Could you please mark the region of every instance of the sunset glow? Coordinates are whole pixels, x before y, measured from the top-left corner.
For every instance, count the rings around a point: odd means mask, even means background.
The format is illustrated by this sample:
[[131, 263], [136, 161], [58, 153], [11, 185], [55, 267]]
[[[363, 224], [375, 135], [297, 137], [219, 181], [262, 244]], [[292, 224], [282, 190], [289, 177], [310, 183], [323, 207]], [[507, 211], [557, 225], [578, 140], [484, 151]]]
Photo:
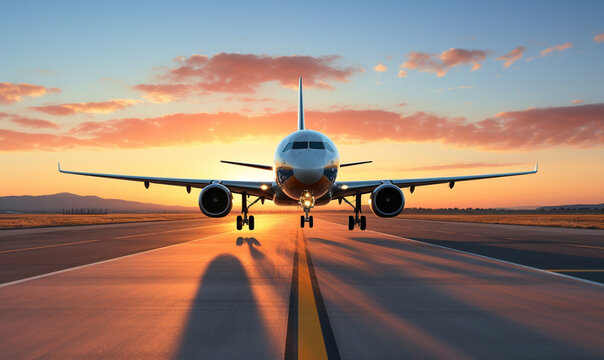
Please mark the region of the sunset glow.
[[[28, 6], [17, 2], [0, 4], [2, 63], [0, 70], [0, 196], [49, 194], [61, 192], [196, 207], [198, 192], [154, 184], [148, 191], [141, 184], [61, 175], [55, 170], [59, 159], [65, 169], [124, 174], [192, 178], [275, 181], [273, 172], [221, 164], [220, 159], [272, 165], [275, 146], [288, 134], [296, 130], [297, 80], [304, 77], [306, 127], [322, 132], [336, 142], [342, 162], [373, 160], [374, 163], [340, 169], [338, 181], [448, 176], [531, 170], [538, 160], [541, 172], [534, 176], [457, 184], [452, 191], [445, 184], [418, 188], [412, 195], [406, 189], [407, 207], [502, 207], [604, 202], [604, 32], [601, 16], [604, 4], [531, 3], [520, 13], [508, 4], [473, 5], [468, 9], [450, 2], [402, 4], [398, 2], [369, 7], [361, 12], [342, 11], [347, 3], [316, 4], [213, 4], [212, 8], [194, 2], [177, 5], [150, 3], [38, 3]], [[429, 11], [438, 5], [440, 16]], [[505, 25], [505, 35], [494, 30]], [[26, 28], [22, 22], [37, 24]]]

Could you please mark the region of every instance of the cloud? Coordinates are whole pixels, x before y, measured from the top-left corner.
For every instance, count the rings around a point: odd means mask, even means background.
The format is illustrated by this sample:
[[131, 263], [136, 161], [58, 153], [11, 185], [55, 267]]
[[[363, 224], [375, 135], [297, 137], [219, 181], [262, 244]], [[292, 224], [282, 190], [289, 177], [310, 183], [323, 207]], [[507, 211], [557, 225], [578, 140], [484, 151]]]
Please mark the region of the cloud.
[[34, 151], [38, 150], [51, 151], [87, 147], [92, 147], [93, 145], [90, 141], [78, 139], [73, 137], [61, 135], [36, 133], [28, 133], [10, 130], [0, 129], [0, 151], [6, 152], [13, 151]]
[[123, 110], [128, 107], [129, 107], [142, 102], [140, 100], [124, 99], [114, 99], [109, 101], [97, 102], [75, 103], [71, 103], [55, 105], [48, 105], [33, 107], [29, 109], [51, 115], [62, 115], [60, 116], [73, 115], [80, 113], [105, 114], [114, 112], [119, 110]]
[[399, 78], [404, 77], [408, 76], [407, 75], [407, 72], [402, 69], [399, 69], [398, 76]]
[[[468, 147], [490, 150], [518, 151], [556, 146], [591, 147], [604, 145], [604, 103], [561, 107], [536, 108], [519, 111], [504, 112], [477, 122], [470, 122], [463, 118], [453, 118], [422, 112], [406, 115], [391, 111], [342, 109], [333, 111], [310, 111], [306, 113], [307, 124], [313, 129], [323, 132], [340, 143], [353, 142], [426, 142], [441, 143], [459, 147]], [[291, 132], [291, 125], [296, 119], [296, 112], [284, 112], [255, 116], [238, 113], [220, 113], [174, 114], [151, 118], [130, 118], [84, 122], [64, 134], [30, 134], [3, 130], [0, 134], [0, 151], [57, 150], [76, 147], [97, 148], [140, 148], [217, 142], [230, 143], [247, 139], [251, 140], [279, 138]]]
[[387, 71], [387, 66], [380, 62], [380, 63], [373, 68], [375, 72], [383, 72]]
[[584, 100], [580, 99], [575, 99], [577, 100], [572, 100], [572, 103], [575, 104], [580, 104], [584, 102]]
[[596, 35], [593, 39], [594, 41], [599, 43], [600, 42], [604, 42], [604, 32], [601, 33]]
[[459, 169], [479, 168], [492, 167], [502, 167], [519, 165], [519, 163], [485, 163], [481, 162], [469, 163], [459, 163], [439, 165], [435, 165], [419, 167], [404, 169], [410, 171], [429, 171], [436, 170]]
[[505, 55], [500, 56], [495, 59], [499, 61], [504, 61], [504, 65], [503, 66], [504, 68], [508, 68], [510, 66], [515, 62], [523, 57], [523, 54], [526, 49], [527, 48], [523, 46], [519, 46], [514, 49]]
[[47, 128], [58, 129], [58, 125], [54, 123], [49, 121], [29, 118], [18, 115], [5, 113], [0, 112], [0, 119], [7, 119], [14, 123], [24, 127], [28, 127], [32, 128], [41, 129]]
[[46, 94], [47, 93], [53, 93], [60, 92], [60, 89], [56, 88], [48, 88], [43, 86], [24, 83], [16, 83], [0, 82], [0, 104], [10, 104], [21, 101], [23, 97], [27, 96], [30, 97], [38, 97]]
[[573, 47], [572, 43], [568, 42], [568, 43], [557, 45], [547, 48], [541, 51], [540, 54], [541, 57], [551, 54], [554, 51], [563, 51]]
[[194, 86], [186, 84], [139, 84], [134, 87], [134, 89], [145, 93], [144, 98], [153, 103], [168, 103], [177, 100], [186, 96], [194, 90]]
[[160, 83], [156, 84], [137, 84], [134, 89], [144, 92], [147, 99], [154, 102], [167, 102], [181, 99], [192, 94], [198, 94], [219, 92], [226, 93], [254, 93], [262, 85], [268, 82], [277, 82], [286, 87], [297, 88], [299, 75], [303, 77], [305, 87], [313, 87], [323, 89], [333, 89], [332, 82], [347, 82], [352, 75], [363, 70], [355, 67], [341, 67], [337, 65], [342, 57], [335, 55], [317, 57], [296, 55], [288, 56], [275, 56], [248, 54], [226, 53], [219, 53], [213, 56], [199, 55], [193, 55], [189, 57], [177, 57], [175, 66], [164, 71], [159, 77]]
[[407, 69], [416, 70], [420, 72], [425, 72], [436, 73], [438, 77], [444, 76], [448, 71], [454, 67], [464, 65], [472, 65], [471, 71], [479, 70], [481, 66], [481, 62], [485, 60], [488, 53], [482, 50], [471, 50], [452, 48], [439, 54], [433, 54], [418, 52], [411, 52], [407, 54], [407, 61], [399, 66], [400, 68]]

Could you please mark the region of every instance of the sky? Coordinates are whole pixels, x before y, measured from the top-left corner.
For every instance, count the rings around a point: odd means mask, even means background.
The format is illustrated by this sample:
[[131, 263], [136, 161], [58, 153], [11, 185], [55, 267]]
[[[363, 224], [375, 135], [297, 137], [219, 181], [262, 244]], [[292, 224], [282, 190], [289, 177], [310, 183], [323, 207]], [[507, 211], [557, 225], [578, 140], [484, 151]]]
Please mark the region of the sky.
[[342, 162], [373, 160], [372, 164], [340, 169], [338, 180], [393, 179], [460, 175], [531, 170], [539, 161], [539, 175], [461, 183], [451, 191], [446, 184], [418, 188], [412, 195], [405, 191], [407, 207], [505, 207], [604, 202], [604, 21], [603, 1], [509, 1], [505, 2], [449, 1], [236, 2], [72, 1], [3, 1], [0, 10], [0, 195], [37, 195], [64, 192], [174, 205], [196, 206], [198, 192], [158, 185], [145, 190], [142, 184], [64, 175], [56, 172], [57, 160], [68, 170], [155, 176], [213, 179], [272, 180], [273, 173], [219, 163], [222, 159], [271, 165], [277, 143], [296, 128], [297, 78], [303, 76], [307, 128], [326, 133], [337, 144]]

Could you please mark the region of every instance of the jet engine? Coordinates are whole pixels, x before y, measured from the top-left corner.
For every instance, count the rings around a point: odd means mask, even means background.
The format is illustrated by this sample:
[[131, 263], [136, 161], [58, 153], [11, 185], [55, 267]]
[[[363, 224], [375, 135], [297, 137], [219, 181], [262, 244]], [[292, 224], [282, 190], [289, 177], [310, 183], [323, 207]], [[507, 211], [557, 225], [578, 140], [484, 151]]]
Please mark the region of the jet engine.
[[216, 184], [211, 184], [203, 188], [200, 194], [199, 201], [199, 207], [203, 214], [209, 217], [223, 217], [229, 214], [232, 208], [232, 195], [229, 189], [223, 185], [215, 183]]
[[394, 217], [401, 213], [405, 203], [403, 193], [397, 186], [390, 184], [382, 184], [371, 193], [369, 202], [372, 212], [380, 217]]

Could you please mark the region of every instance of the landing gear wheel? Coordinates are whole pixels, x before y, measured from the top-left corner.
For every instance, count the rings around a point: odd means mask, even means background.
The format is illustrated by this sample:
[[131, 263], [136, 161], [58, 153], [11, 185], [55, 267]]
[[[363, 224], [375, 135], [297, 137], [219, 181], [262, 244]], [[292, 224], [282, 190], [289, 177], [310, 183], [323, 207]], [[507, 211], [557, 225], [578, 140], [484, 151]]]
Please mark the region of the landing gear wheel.
[[254, 230], [255, 222], [254, 217], [252, 214], [250, 217], [249, 215], [248, 224], [249, 230]]
[[300, 224], [301, 228], [304, 228], [305, 221], [305, 217], [303, 216], [301, 216], [301, 220]]
[[365, 230], [366, 228], [366, 216], [361, 216], [360, 219], [360, 228], [361, 230]]
[[237, 216], [236, 223], [237, 230], [242, 230], [243, 224], [242, 216], [238, 215], [240, 216]]
[[353, 230], [355, 225], [355, 220], [354, 216], [349, 216], [348, 221], [348, 226], [349, 230]]
[[313, 226], [313, 216], [310, 216], [309, 219], [309, 227], [312, 228]]

